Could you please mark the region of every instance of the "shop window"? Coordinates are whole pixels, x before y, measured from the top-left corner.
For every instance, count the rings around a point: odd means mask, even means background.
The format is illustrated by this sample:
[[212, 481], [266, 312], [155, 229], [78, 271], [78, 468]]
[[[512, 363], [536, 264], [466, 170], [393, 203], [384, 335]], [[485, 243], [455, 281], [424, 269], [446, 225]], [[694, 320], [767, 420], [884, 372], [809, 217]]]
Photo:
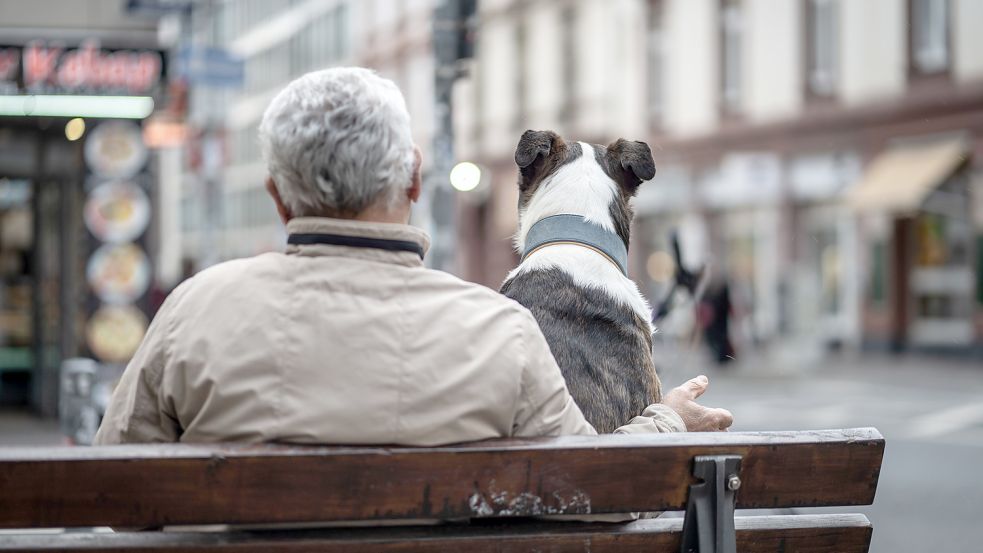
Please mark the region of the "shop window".
[[561, 21], [561, 53], [563, 57], [562, 66], [562, 79], [564, 95], [562, 113], [565, 119], [572, 115], [576, 107], [577, 89], [576, 85], [577, 77], [576, 71], [577, 65], [577, 46], [576, 25], [577, 13], [575, 4], [569, 3], [562, 8], [560, 17]]
[[335, 45], [333, 50], [336, 62], [348, 57], [348, 44], [349, 46], [348, 33], [349, 26], [348, 17], [348, 9], [346, 4], [341, 4], [335, 9], [334, 16], [334, 31]]
[[955, 314], [954, 309], [952, 296], [943, 294], [924, 294], [917, 297], [917, 316], [920, 318], [940, 319], [953, 318]]
[[728, 269], [731, 275], [737, 278], [749, 281], [753, 279], [755, 271], [755, 241], [752, 235], [749, 234], [732, 237], [728, 240]]
[[334, 60], [336, 56], [335, 52], [336, 46], [334, 39], [334, 25], [333, 12], [327, 12], [319, 17], [315, 24], [316, 32], [320, 39], [318, 56], [320, 57], [320, 66], [325, 67], [330, 66]]
[[871, 253], [871, 262], [872, 266], [870, 284], [870, 299], [872, 303], [879, 306], [884, 305], [887, 297], [886, 268], [886, 247], [884, 241], [877, 241], [872, 244]]
[[935, 214], [920, 214], [917, 219], [917, 249], [916, 266], [924, 267], [968, 266], [969, 260], [969, 248], [971, 241], [968, 224], [964, 221]]
[[654, 124], [658, 125], [662, 118], [664, 109], [664, 82], [665, 70], [664, 66], [666, 43], [664, 20], [665, 10], [665, 0], [653, 0], [649, 6], [649, 11], [647, 37], [647, 55], [648, 101], [649, 116]]
[[753, 234], [739, 234], [727, 239], [727, 248], [724, 279], [733, 285], [732, 291], [738, 290], [741, 298], [745, 300], [749, 310], [754, 311], [757, 299], [756, 273], [755, 266], [756, 241]]
[[925, 267], [944, 266], [947, 258], [947, 247], [945, 236], [944, 222], [941, 217], [929, 215], [923, 215], [918, 218], [917, 231], [917, 265]]
[[834, 315], [839, 312], [840, 304], [840, 262], [836, 231], [835, 230], [824, 230], [816, 232], [813, 237], [818, 257], [817, 264], [820, 270], [821, 295], [820, 299], [821, 313], [829, 315]]
[[949, 22], [950, 11], [948, 0], [910, 0], [909, 14], [910, 18], [910, 44], [909, 51], [911, 58], [911, 66], [914, 71], [921, 74], [929, 74], [943, 72], [948, 69], [950, 61], [949, 38], [950, 27]]
[[516, 106], [513, 127], [520, 132], [525, 129], [528, 109], [526, 91], [528, 87], [527, 76], [528, 69], [527, 64], [528, 36], [527, 23], [523, 17], [516, 21], [514, 29], [515, 51], [516, 57], [514, 67], [515, 67], [514, 82], [515, 87], [514, 94]]
[[32, 183], [25, 180], [0, 178], [0, 292], [0, 377], [0, 405], [7, 403], [23, 403], [28, 395], [30, 380], [30, 372], [34, 366], [33, 346], [35, 333], [32, 288], [32, 263], [34, 248], [33, 240], [34, 218], [31, 207]]

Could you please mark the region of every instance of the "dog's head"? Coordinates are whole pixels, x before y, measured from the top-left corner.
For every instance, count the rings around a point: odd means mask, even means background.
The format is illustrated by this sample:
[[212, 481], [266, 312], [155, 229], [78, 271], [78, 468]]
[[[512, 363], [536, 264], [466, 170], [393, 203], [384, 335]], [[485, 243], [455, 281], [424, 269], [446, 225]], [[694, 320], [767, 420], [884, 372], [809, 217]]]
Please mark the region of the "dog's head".
[[565, 214], [579, 215], [619, 235], [627, 247], [631, 220], [633, 215], [629, 201], [636, 193], [641, 183], [654, 177], [656, 170], [650, 147], [643, 142], [620, 139], [606, 146], [566, 141], [554, 132], [527, 130], [520, 139], [515, 152], [515, 161], [519, 169], [519, 231], [516, 236], [516, 246], [520, 251], [524, 248], [526, 232], [536, 221], [552, 215]]

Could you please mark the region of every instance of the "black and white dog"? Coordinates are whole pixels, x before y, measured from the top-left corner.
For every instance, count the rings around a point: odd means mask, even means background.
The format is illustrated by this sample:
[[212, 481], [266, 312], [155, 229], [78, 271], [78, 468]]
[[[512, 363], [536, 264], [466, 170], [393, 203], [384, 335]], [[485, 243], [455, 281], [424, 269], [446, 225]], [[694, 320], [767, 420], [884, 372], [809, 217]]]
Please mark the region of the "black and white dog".
[[536, 318], [574, 398], [588, 420], [600, 433], [608, 433], [642, 412], [648, 404], [661, 401], [661, 388], [652, 357], [651, 308], [627, 273], [627, 250], [633, 213], [629, 203], [641, 183], [654, 177], [656, 171], [651, 151], [645, 143], [620, 139], [606, 147], [579, 142], [566, 142], [552, 131], [526, 131], [519, 141], [514, 157], [519, 169], [519, 228], [514, 242], [523, 259], [507, 277], [500, 291], [528, 308]]

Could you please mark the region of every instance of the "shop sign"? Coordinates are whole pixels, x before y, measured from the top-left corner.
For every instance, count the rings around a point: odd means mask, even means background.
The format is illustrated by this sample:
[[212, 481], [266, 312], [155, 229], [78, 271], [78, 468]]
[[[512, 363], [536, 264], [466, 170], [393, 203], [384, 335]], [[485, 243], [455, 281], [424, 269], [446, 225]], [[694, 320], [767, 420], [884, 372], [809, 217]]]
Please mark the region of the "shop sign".
[[126, 8], [129, 13], [157, 16], [161, 16], [174, 13], [188, 13], [192, 10], [193, 0], [127, 0]]
[[148, 325], [147, 317], [138, 309], [131, 305], [118, 306], [109, 305], [98, 308], [86, 325], [86, 342], [89, 348], [98, 359], [110, 363], [126, 363], [137, 350], [146, 332]]
[[224, 88], [241, 88], [244, 82], [245, 75], [244, 60], [225, 49], [216, 47], [193, 46], [182, 48], [177, 57], [174, 72], [194, 84]]
[[100, 185], [93, 190], [86, 201], [83, 214], [86, 227], [99, 240], [106, 243], [120, 243], [133, 241], [145, 232], [150, 219], [150, 202], [145, 192], [137, 185], [127, 182], [111, 182]]
[[104, 363], [124, 363], [134, 354], [147, 328], [147, 318], [138, 303], [146, 296], [151, 284], [152, 266], [141, 240], [149, 225], [152, 215], [151, 195], [137, 183], [150, 181], [147, 162], [148, 154], [139, 126], [131, 121], [107, 121], [99, 124], [88, 135], [84, 151], [84, 158], [92, 175], [91, 181], [94, 185], [87, 195], [83, 213], [84, 224], [94, 239], [86, 266], [85, 276], [94, 300], [98, 303], [86, 324], [87, 344], [92, 355]]
[[142, 131], [138, 125], [130, 121], [108, 121], [100, 124], [90, 133], [86, 141], [84, 150], [85, 160], [94, 174], [101, 177], [126, 179], [134, 176], [147, 164], [148, 152], [143, 140]]
[[189, 135], [189, 129], [187, 124], [180, 121], [170, 120], [163, 117], [152, 117], [144, 124], [143, 131], [143, 142], [149, 148], [172, 148], [179, 147], [184, 145]]
[[164, 76], [164, 66], [162, 53], [154, 50], [102, 49], [97, 41], [89, 39], [76, 48], [67, 48], [54, 42], [33, 41], [23, 46], [0, 46], [0, 94], [28, 93], [33, 94], [70, 93], [148, 95], [153, 93]]
[[108, 304], [123, 305], [133, 303], [146, 292], [150, 283], [150, 263], [144, 251], [135, 244], [105, 244], [96, 250], [88, 260], [86, 275], [90, 286], [100, 300]]

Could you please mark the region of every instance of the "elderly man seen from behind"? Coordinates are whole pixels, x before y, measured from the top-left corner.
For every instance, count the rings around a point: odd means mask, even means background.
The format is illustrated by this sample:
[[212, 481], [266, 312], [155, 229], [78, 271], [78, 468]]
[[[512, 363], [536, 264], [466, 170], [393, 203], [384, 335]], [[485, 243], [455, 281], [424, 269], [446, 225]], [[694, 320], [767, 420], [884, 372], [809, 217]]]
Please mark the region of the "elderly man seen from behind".
[[[96, 438], [98, 444], [145, 442], [277, 441], [298, 443], [431, 445], [503, 437], [594, 433], [567, 391], [564, 380], [534, 319], [525, 308], [489, 289], [422, 266], [429, 237], [409, 224], [411, 205], [421, 196], [420, 154], [412, 142], [409, 117], [402, 96], [394, 84], [363, 68], [337, 68], [308, 74], [289, 84], [272, 102], [261, 121], [260, 136], [270, 176], [265, 184], [289, 233], [286, 253], [270, 253], [211, 266], [179, 286], [164, 303], [118, 386]], [[704, 390], [707, 381], [694, 379], [629, 423], [622, 431], [674, 431], [714, 429], [729, 426], [729, 412], [701, 407], [693, 401]]]

